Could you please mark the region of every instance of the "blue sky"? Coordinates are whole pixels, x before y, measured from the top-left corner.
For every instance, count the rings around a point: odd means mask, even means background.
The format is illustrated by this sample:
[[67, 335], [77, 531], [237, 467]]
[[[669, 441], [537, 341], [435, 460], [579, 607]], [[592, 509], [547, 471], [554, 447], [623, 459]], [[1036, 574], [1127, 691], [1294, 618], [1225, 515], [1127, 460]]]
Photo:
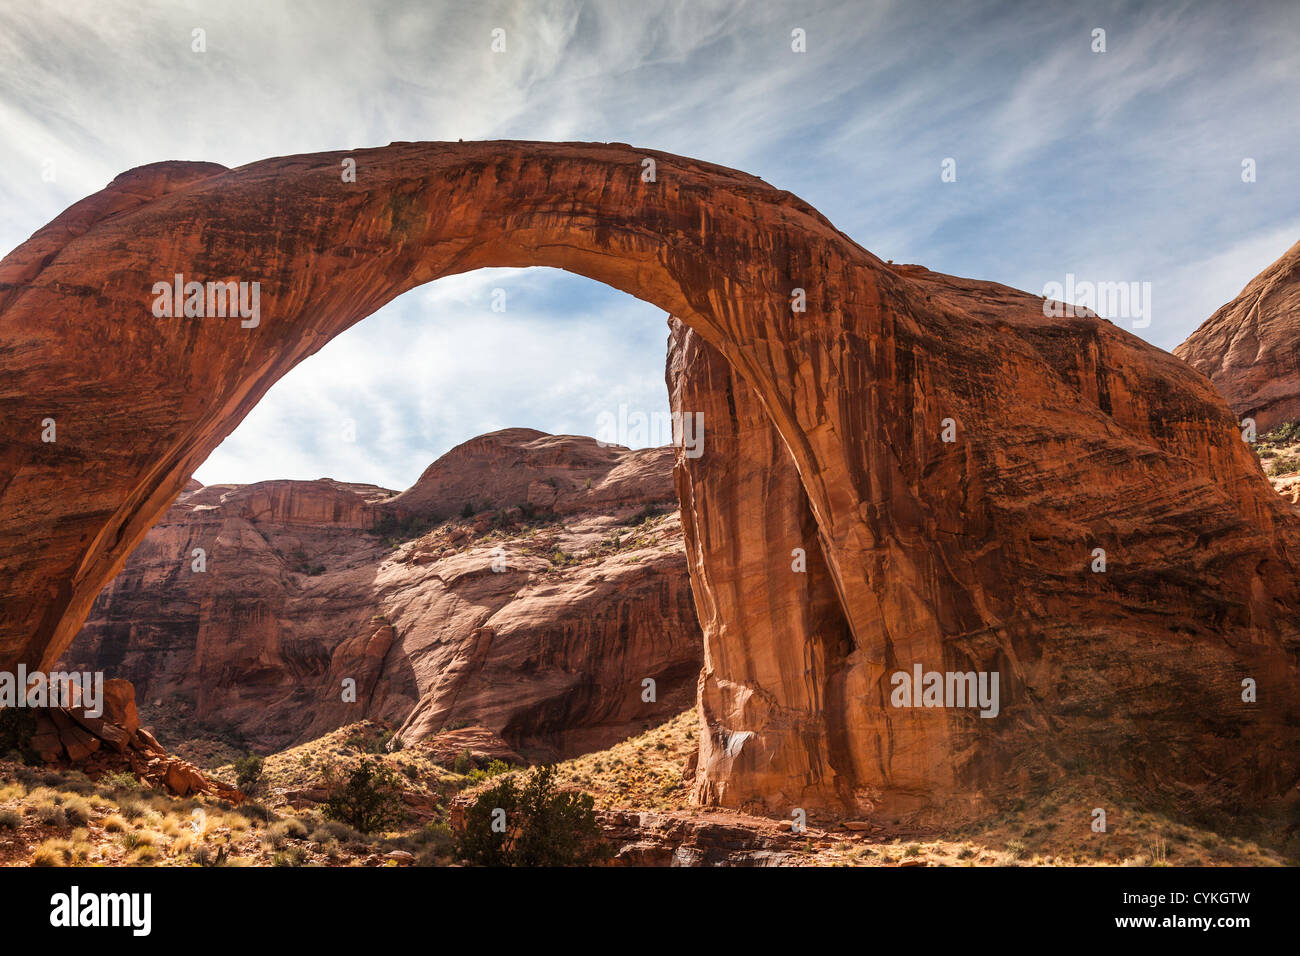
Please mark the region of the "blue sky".
[[[0, 6], [0, 250], [7, 252], [73, 202], [135, 165], [166, 159], [210, 160], [233, 166], [276, 155], [419, 140], [499, 138], [622, 141], [742, 168], [807, 199], [862, 245], [885, 258], [1039, 291], [1071, 273], [1083, 280], [1151, 282], [1152, 322], [1136, 333], [1169, 349], [1300, 237], [1299, 4], [674, 2], [236, 2], [73, 2]], [[496, 270], [449, 278], [414, 290], [341, 336], [284, 378], [196, 474], [204, 482], [328, 476], [404, 488], [440, 453], [477, 433], [514, 424], [591, 435], [602, 412], [665, 410], [663, 313], [595, 283], [550, 270]], [[506, 313], [490, 310], [493, 288], [507, 290]], [[491, 52], [491, 30], [506, 30], [506, 53]], [[206, 30], [207, 52], [191, 51], [192, 29]], [[807, 52], [791, 51], [794, 28], [806, 30]], [[956, 160], [956, 182], [941, 182], [941, 163]], [[1241, 162], [1255, 160], [1257, 181], [1242, 182]], [[1106, 53], [1092, 52], [1096, 28], [1106, 30]]]

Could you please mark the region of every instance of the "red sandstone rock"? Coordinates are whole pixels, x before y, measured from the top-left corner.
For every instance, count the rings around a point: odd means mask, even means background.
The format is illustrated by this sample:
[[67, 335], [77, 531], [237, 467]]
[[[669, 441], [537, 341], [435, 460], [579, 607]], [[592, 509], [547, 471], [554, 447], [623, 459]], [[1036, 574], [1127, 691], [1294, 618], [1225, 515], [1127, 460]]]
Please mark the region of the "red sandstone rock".
[[419, 743], [419, 747], [426, 751], [430, 760], [450, 768], [461, 755], [467, 753], [480, 766], [496, 759], [511, 764], [522, 764], [525, 760], [496, 734], [484, 727], [467, 727], [441, 732]]
[[1300, 419], [1300, 243], [1295, 245], [1251, 281], [1235, 299], [1220, 308], [1173, 352], [1209, 377], [1239, 417], [1253, 417], [1261, 434], [1284, 422]]
[[[399, 727], [408, 742], [464, 722], [484, 724], [539, 759], [603, 748], [690, 706], [702, 654], [678, 522], [670, 515], [643, 529], [630, 523], [649, 507], [673, 508], [672, 449], [600, 448], [594, 440], [514, 428], [466, 442], [438, 460], [410, 490], [395, 497], [384, 489], [326, 481], [207, 486], [182, 496], [97, 601], [82, 634], [65, 655], [69, 667], [121, 674], [139, 687], [144, 699], [165, 702], [148, 712], [154, 730], [164, 729], [177, 704], [189, 701], [198, 720], [229, 725], [260, 749], [278, 749], [367, 717]], [[394, 547], [366, 529], [385, 516], [456, 516], [451, 522]], [[517, 505], [538, 485], [549, 490], [564, 521], [527, 523]], [[205, 548], [207, 571], [195, 574], [189, 558], [194, 548]], [[458, 517], [472, 493], [481, 512], [473, 522]], [[646, 678], [658, 682], [655, 702], [641, 700]], [[343, 701], [343, 681], [355, 681], [355, 703]], [[509, 569], [503, 574], [490, 571], [499, 552]]]
[[[1271, 793], [1297, 773], [1293, 732], [1284, 725], [1297, 702], [1282, 659], [1296, 641], [1295, 522], [1260, 477], [1258, 464], [1215, 395], [1174, 361], [1095, 317], [1059, 322], [1043, 318], [1040, 299], [999, 286], [899, 266], [929, 306], [963, 312], [1001, 331], [1009, 348], [1026, 342], [1059, 378], [1037, 384], [989, 359], [955, 363], [971, 380], [947, 400], [959, 430], [984, 434], [943, 446], [938, 414], [885, 417], [866, 427], [871, 435], [903, 434], [893, 453], [872, 458], [864, 472], [879, 499], [865, 513], [889, 531], [877, 544], [880, 582], [869, 605], [886, 642], [878, 654], [865, 653], [861, 634], [846, 638], [828, 597], [833, 587], [848, 610], [847, 585], [822, 571], [828, 540], [807, 523], [809, 475], [801, 475], [772, 427], [764, 431], [753, 389], [696, 334], [677, 328], [668, 374], [675, 409], [702, 408], [714, 427], [703, 459], [679, 457], [678, 478], [688, 550], [707, 648], [699, 708], [704, 722], [696, 794], [707, 802], [765, 805], [773, 813], [822, 804], [895, 813], [954, 794], [976, 795], [1035, 784], [1084, 768], [1213, 803]], [[999, 720], [982, 720], [969, 711], [896, 709], [889, 706], [888, 675], [921, 659], [946, 669], [1000, 671], [1004, 708]], [[914, 383], [915, 402], [933, 407], [938, 382], [919, 378], [944, 346], [931, 340], [895, 345], [894, 374]], [[1244, 704], [1239, 695], [1243, 675], [1270, 684], [1277, 709]], [[988, 407], [1034, 396], [1010, 419]], [[946, 635], [939, 650], [929, 650], [919, 636], [933, 626]], [[1089, 570], [1093, 547], [1109, 554], [1106, 574]], [[794, 547], [807, 550], [807, 573], [790, 573]], [[1262, 773], [1241, 758], [1243, 747], [1272, 764]], [[976, 413], [955, 411], [960, 401], [986, 406]], [[928, 558], [915, 551], [927, 539], [938, 549]], [[756, 601], [753, 580], [769, 582]], [[1214, 726], [1239, 729], [1226, 739]], [[1095, 468], [1091, 485], [1078, 474]]]
[[[640, 182], [644, 150], [601, 144], [447, 143], [353, 151], [359, 182], [339, 183], [340, 152], [279, 158], [229, 171], [203, 164], [166, 164], [133, 171], [66, 213], [0, 263], [0, 627], [0, 662], [53, 663], [69, 645], [99, 592], [209, 454], [278, 378], [328, 340], [405, 290], [443, 275], [489, 266], [554, 265], [607, 283], [674, 313], [727, 361], [789, 450], [853, 646], [837, 676], [843, 707], [811, 704], [807, 758], [786, 748], [767, 784], [743, 779], [762, 757], [733, 761], [728, 793], [761, 792], [783, 772], [781, 790], [829, 799], [862, 792], [888, 806], [970, 798], [1062, 768], [1085, 768], [1149, 786], [1188, 787], [1212, 802], [1256, 802], [1289, 789], [1300, 774], [1300, 709], [1293, 667], [1300, 630], [1300, 517], [1267, 484], [1221, 397], [1187, 365], [1095, 317], [1045, 319], [1038, 296], [881, 262], [798, 198], [742, 173], [660, 152], [656, 184]], [[890, 672], [916, 664], [1004, 674], [1002, 717], [983, 721], [968, 710], [895, 710], [888, 703]], [[231, 319], [156, 319], [149, 313], [152, 284], [178, 273], [196, 280], [262, 281], [261, 321], [250, 329]], [[798, 646], [798, 632], [724, 657], [751, 686], [721, 694], [731, 674], [714, 670], [720, 708], [763, 718], [744, 695], [794, 708], [813, 692], [771, 687], [822, 676], [811, 661], [792, 673], [783, 648]], [[706, 590], [792, 528], [801, 504], [776, 496], [777, 527], [732, 525], [726, 549], [714, 534], [690, 545], [699, 606], [729, 606]], [[477, 630], [465, 657], [441, 662], [447, 672], [487, 659], [500, 630]], [[755, 623], [744, 606], [708, 626], [733, 642]], [[781, 745], [792, 737], [729, 727], [730, 747]], [[701, 499], [721, 503], [740, 493], [701, 468]], [[770, 607], [790, 583], [770, 576], [744, 583]], [[242, 621], [253, 647], [270, 633], [263, 610]], [[485, 596], [473, 565], [447, 568], [477, 596]], [[1242, 704], [1242, 677], [1259, 681], [1258, 703]], [[1090, 572], [1095, 547], [1108, 552], [1107, 573]], [[59, 441], [41, 442], [44, 419], [57, 421]], [[793, 613], [773, 627], [805, 628], [807, 616]], [[806, 310], [791, 309], [793, 289], [805, 291]], [[433, 726], [443, 717], [434, 706], [418, 716]]]
[[[133, 688], [128, 681], [116, 679], [105, 682], [105, 714], [100, 717], [89, 717], [81, 707], [43, 708], [37, 712], [36, 731], [27, 744], [45, 762], [51, 764], [65, 763], [99, 773], [127, 766], [141, 780], [178, 796], [207, 793], [238, 804], [245, 798], [239, 790], [209, 778], [191, 764], [169, 755], [146, 730], [133, 726], [136, 720]], [[116, 755], [105, 761], [101, 747], [106, 742]]]

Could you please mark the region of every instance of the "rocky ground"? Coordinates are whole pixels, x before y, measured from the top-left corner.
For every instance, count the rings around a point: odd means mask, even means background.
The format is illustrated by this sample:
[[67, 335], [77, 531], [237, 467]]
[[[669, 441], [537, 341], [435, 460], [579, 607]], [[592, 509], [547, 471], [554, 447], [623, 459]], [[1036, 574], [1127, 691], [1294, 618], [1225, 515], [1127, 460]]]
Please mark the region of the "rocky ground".
[[[109, 774], [95, 780], [76, 770], [46, 770], [0, 760], [0, 862], [6, 865], [317, 866], [454, 865], [457, 861], [453, 810], [510, 772], [513, 754], [485, 728], [464, 728], [397, 751], [386, 750], [392, 732], [364, 722], [268, 757], [247, 801], [238, 806], [206, 794], [182, 798], [145, 787], [128, 774]], [[793, 832], [790, 820], [691, 807], [688, 798], [698, 744], [693, 710], [611, 748], [558, 764], [560, 785], [591, 793], [615, 864], [769, 866], [1044, 866], [1281, 865], [1300, 862], [1300, 840], [1281, 827], [1271, 831], [1227, 818], [1211, 826], [1192, 826], [1124, 799], [1115, 785], [1099, 778], [1006, 804], [1005, 809], [973, 826], [949, 829], [813, 816], [803, 832]], [[362, 761], [379, 761], [397, 771], [406, 819], [380, 833], [364, 834], [330, 817], [323, 799], [340, 778]], [[1100, 796], [1110, 809], [1106, 834], [1091, 832], [1091, 811]], [[234, 784], [236, 769], [228, 764], [207, 771]]]

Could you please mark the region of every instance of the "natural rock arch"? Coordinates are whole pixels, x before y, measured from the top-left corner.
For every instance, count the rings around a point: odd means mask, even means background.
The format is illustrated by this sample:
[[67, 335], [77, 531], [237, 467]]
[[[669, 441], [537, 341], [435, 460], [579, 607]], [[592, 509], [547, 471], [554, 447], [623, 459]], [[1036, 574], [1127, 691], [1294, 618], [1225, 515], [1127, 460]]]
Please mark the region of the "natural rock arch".
[[[1163, 777], [1276, 791], [1294, 781], [1297, 616], [1296, 517], [1272, 493], [1222, 401], [1197, 372], [1095, 317], [1048, 321], [1035, 296], [881, 262], [796, 197], [734, 170], [620, 144], [424, 143], [273, 159], [232, 170], [201, 163], [165, 163], [133, 170], [67, 211], [0, 262], [0, 664], [50, 665], [77, 632], [94, 597], [198, 465], [278, 378], [337, 334], [404, 291], [442, 276], [490, 266], [554, 266], [586, 275], [666, 309], [695, 331], [698, 356], [719, 355], [726, 363], [685, 383], [725, 426], [723, 451], [680, 464], [684, 505], [691, 512], [693, 572], [709, 649], [705, 679], [724, 689], [701, 701], [706, 724], [701, 795], [726, 803], [760, 800], [773, 807], [967, 794], [1068, 751], [1129, 779]], [[764, 493], [764, 474], [786, 475], [768, 509], [823, 552], [825, 573], [842, 618], [747, 620], [742, 594], [757, 567], [774, 606], [782, 605], [788, 536], [710, 522], [708, 502]], [[888, 673], [919, 663], [931, 669], [997, 669], [1004, 675], [1002, 720], [987, 723], [966, 712], [889, 709]], [[180, 273], [187, 280], [260, 282], [260, 323], [244, 329], [237, 318], [155, 318], [152, 287]], [[1161, 750], [1135, 761], [1077, 717], [1082, 707], [1158, 723]], [[836, 628], [834, 666], [779, 657], [763, 641], [814, 646], [807, 628]], [[1260, 760], [1243, 768], [1240, 745], [1207, 730], [1227, 720], [1260, 745]], [[1259, 675], [1261, 706], [1243, 712], [1234, 687], [1241, 672]], [[1111, 549], [1112, 573], [1087, 573], [1091, 548]], [[770, 429], [762, 467], [744, 469], [760, 431]], [[57, 442], [40, 440], [45, 419], [56, 422]], [[346, 159], [356, 160], [356, 182], [340, 175]], [[656, 161], [654, 182], [643, 181], [645, 158]], [[802, 288], [807, 311], [792, 309], [794, 290]], [[949, 418], [958, 441], [939, 440]], [[1197, 666], [1179, 668], [1193, 646]]]

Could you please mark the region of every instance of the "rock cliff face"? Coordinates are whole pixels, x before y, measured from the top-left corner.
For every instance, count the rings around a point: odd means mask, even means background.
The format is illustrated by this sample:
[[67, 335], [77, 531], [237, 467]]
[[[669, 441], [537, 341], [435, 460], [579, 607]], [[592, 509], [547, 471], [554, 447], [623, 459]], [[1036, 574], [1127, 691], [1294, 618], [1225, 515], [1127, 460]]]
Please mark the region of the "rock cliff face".
[[[73, 639], [100, 591], [206, 457], [279, 377], [338, 333], [408, 289], [441, 276], [489, 266], [557, 266], [616, 287], [680, 317], [743, 381], [791, 457], [804, 500], [771, 499], [772, 523], [711, 525], [705, 510], [687, 515], [694, 578], [706, 621], [715, 740], [700, 791], [726, 801], [772, 790], [828, 802], [859, 794], [882, 809], [926, 802], [969, 805], [991, 790], [1059, 772], [1101, 772], [1226, 803], [1261, 801], [1295, 785], [1300, 744], [1297, 644], [1300, 640], [1300, 516], [1271, 490], [1223, 398], [1188, 365], [1093, 316], [1045, 319], [1040, 298], [1003, 287], [883, 263], [795, 196], [731, 169], [621, 144], [426, 143], [273, 159], [228, 171], [202, 164], [166, 164], [133, 171], [58, 218], [0, 263], [0, 662], [53, 663]], [[806, 506], [853, 646], [839, 664], [834, 615], [808, 609], [771, 624], [790, 633], [748, 640], [752, 616], [724, 591], [742, 587], [772, 604], [819, 599], [813, 557], [806, 585], [769, 571], [800, 528]], [[1000, 675], [999, 715], [984, 720], [971, 707], [893, 707], [893, 676], [914, 669]], [[178, 275], [186, 282], [260, 281], [260, 319], [157, 317], [152, 289]], [[720, 467], [706, 456], [681, 463], [700, 506], [745, 514], [743, 468]], [[446, 572], [478, 614], [500, 611], [476, 563], [451, 555]], [[768, 434], [729, 406], [718, 433], [761, 461]], [[406, 633], [392, 615], [354, 632], [358, 659], [381, 657], [385, 622]], [[803, 647], [807, 673], [787, 675], [792, 647]], [[340, 183], [340, 162], [356, 160], [357, 183]], [[239, 622], [251, 630], [268, 627], [260, 610]], [[645, 158], [656, 159], [656, 183], [641, 181]], [[1243, 679], [1258, 682], [1256, 701], [1242, 701]]]
[[703, 730], [695, 793], [699, 802], [769, 807], [783, 813], [792, 807], [821, 803], [837, 786], [851, 802], [854, 777], [843, 731], [851, 720], [843, 680], [854, 642], [821, 551], [816, 525], [792, 459], [754, 394], [717, 352], [681, 323], [673, 320], [666, 374], [673, 408], [704, 414], [706, 453], [695, 460], [680, 454], [676, 473], [689, 559], [708, 648], [698, 702]]
[[1300, 419], [1300, 243], [1295, 245], [1247, 285], [1239, 296], [1219, 309], [1173, 352], [1208, 376], [1239, 416], [1254, 418], [1261, 434], [1284, 422]]
[[[781, 811], [826, 803], [898, 811], [936, 800], [936, 767], [950, 772], [948, 795], [998, 793], [1074, 772], [1103, 773], [1212, 804], [1247, 802], [1283, 790], [1298, 771], [1284, 712], [1294, 712], [1297, 637], [1296, 596], [1289, 586], [1296, 525], [1259, 476], [1259, 467], [1214, 396], [1172, 361], [1093, 316], [1062, 324], [1044, 319], [1040, 299], [1004, 287], [898, 266], [929, 303], [958, 309], [1032, 347], [1056, 372], [1055, 391], [1035, 392], [1017, 374], [976, 367], [959, 393], [973, 405], [1025, 399], [1019, 421], [1004, 426], [999, 449], [960, 438], [962, 429], [986, 430], [990, 411], [956, 413], [946, 454], [937, 414], [928, 435], [912, 429], [907, 452], [877, 460], [866, 477], [882, 496], [866, 511], [894, 525], [918, 507], [940, 549], [927, 560], [917, 556], [911, 534], [880, 543], [882, 656], [865, 653], [836, 601], [836, 587], [796, 464], [750, 388], [717, 351], [680, 323], [675, 326], [667, 376], [675, 409], [702, 409], [711, 425], [706, 456], [678, 459], [677, 481], [707, 651], [698, 704], [704, 724], [696, 791], [701, 800]], [[920, 660], [935, 671], [997, 671], [1001, 678], [1000, 714], [985, 720], [969, 709], [900, 709], [892, 706], [890, 676]], [[918, 405], [936, 386], [918, 376], [924, 357], [897, 346], [892, 361], [914, 380]], [[1248, 677], [1272, 689], [1278, 711], [1243, 702], [1241, 682]], [[934, 652], [906, 633], [936, 622], [948, 636]], [[1092, 485], [1065, 477], [1085, 467], [1097, 470]], [[898, 422], [869, 422], [863, 428], [887, 433]], [[1274, 771], [1250, 766], [1261, 753]], [[1176, 768], [1155, 753], [1179, 754]], [[1234, 728], [1226, 739], [1208, 727]]]
[[[271, 481], [248, 486], [190, 486], [96, 601], [84, 630], [66, 654], [69, 664], [130, 678], [147, 708], [154, 699], [180, 704], [184, 717], [242, 735], [259, 748], [278, 748], [366, 717], [387, 721], [411, 741], [450, 726], [484, 725], [530, 756], [546, 757], [602, 748], [690, 705], [702, 653], [673, 501], [671, 450], [603, 448], [592, 440], [514, 429], [477, 438], [443, 455], [407, 493], [330, 481]], [[642, 700], [644, 680], [655, 680], [654, 700]], [[345, 681], [355, 682], [355, 702], [344, 700]], [[472, 500], [474, 516], [460, 517]]]

